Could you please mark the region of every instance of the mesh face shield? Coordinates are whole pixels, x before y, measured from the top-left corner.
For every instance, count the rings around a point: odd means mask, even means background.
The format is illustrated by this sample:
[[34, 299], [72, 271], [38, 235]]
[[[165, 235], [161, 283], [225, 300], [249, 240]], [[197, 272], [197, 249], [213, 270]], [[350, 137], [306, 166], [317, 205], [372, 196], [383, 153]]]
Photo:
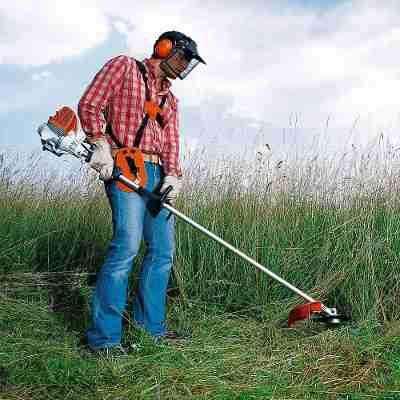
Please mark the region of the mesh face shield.
[[202, 61], [198, 59], [200, 57], [195, 54], [193, 54], [190, 50], [179, 47], [175, 47], [172, 51], [170, 56], [163, 60], [159, 67], [166, 73], [171, 74], [178, 77], [182, 80]]

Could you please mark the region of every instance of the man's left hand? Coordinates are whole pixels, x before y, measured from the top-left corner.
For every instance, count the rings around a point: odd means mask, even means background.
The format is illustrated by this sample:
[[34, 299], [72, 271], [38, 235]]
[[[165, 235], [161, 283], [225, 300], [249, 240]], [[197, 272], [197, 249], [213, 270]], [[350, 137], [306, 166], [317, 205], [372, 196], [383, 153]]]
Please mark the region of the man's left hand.
[[170, 185], [173, 188], [169, 193], [166, 199], [168, 201], [171, 203], [174, 202], [181, 189], [182, 183], [182, 179], [183, 178], [170, 175], [168, 175], [164, 177], [164, 179], [163, 184], [161, 188], [161, 192], [164, 192]]

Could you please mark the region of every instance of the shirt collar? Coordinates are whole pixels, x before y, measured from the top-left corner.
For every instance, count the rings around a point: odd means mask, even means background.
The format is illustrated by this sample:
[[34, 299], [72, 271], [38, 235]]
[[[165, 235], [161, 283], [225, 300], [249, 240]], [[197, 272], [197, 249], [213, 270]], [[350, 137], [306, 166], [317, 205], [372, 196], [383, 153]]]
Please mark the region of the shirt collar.
[[[155, 70], [153, 65], [149, 62], [149, 58], [146, 58], [142, 61], [145, 66], [151, 79], [154, 81], [156, 80]], [[162, 95], [168, 94], [167, 93], [170, 88], [172, 84], [167, 78], [164, 78], [162, 82], [162, 90], [157, 94]]]

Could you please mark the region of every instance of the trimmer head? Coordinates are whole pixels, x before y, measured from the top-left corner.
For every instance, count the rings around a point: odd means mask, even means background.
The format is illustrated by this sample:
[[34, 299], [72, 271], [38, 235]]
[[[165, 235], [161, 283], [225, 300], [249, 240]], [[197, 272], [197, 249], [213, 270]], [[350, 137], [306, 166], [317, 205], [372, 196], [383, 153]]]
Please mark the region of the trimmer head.
[[317, 322], [321, 322], [331, 327], [336, 327], [340, 326], [345, 323], [350, 321], [350, 317], [344, 314], [341, 314], [337, 313], [334, 315], [329, 315], [325, 313], [322, 312], [322, 313], [314, 315], [311, 320], [315, 320]]
[[296, 322], [304, 320], [311, 319], [317, 322], [322, 322], [326, 324], [326, 325], [335, 326], [341, 325], [343, 323], [349, 321], [349, 317], [342, 314], [339, 314], [335, 308], [328, 308], [318, 301], [314, 302], [311, 302], [297, 306], [290, 312], [288, 322], [288, 327], [292, 327]]

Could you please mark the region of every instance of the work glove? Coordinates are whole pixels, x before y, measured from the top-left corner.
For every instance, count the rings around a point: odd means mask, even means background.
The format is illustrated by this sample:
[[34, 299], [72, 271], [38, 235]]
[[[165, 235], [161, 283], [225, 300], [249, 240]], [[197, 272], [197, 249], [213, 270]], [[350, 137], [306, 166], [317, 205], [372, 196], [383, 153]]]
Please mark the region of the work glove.
[[114, 166], [114, 161], [111, 152], [111, 146], [105, 138], [99, 138], [91, 141], [93, 152], [92, 156], [90, 160], [89, 165], [99, 173], [99, 178], [104, 181], [110, 180], [112, 178], [112, 174]]
[[182, 179], [183, 178], [170, 175], [168, 175], [164, 177], [163, 183], [161, 187], [161, 193], [165, 191], [171, 185], [173, 189], [170, 191], [166, 198], [167, 202], [173, 203], [175, 200], [181, 189], [182, 183]]

